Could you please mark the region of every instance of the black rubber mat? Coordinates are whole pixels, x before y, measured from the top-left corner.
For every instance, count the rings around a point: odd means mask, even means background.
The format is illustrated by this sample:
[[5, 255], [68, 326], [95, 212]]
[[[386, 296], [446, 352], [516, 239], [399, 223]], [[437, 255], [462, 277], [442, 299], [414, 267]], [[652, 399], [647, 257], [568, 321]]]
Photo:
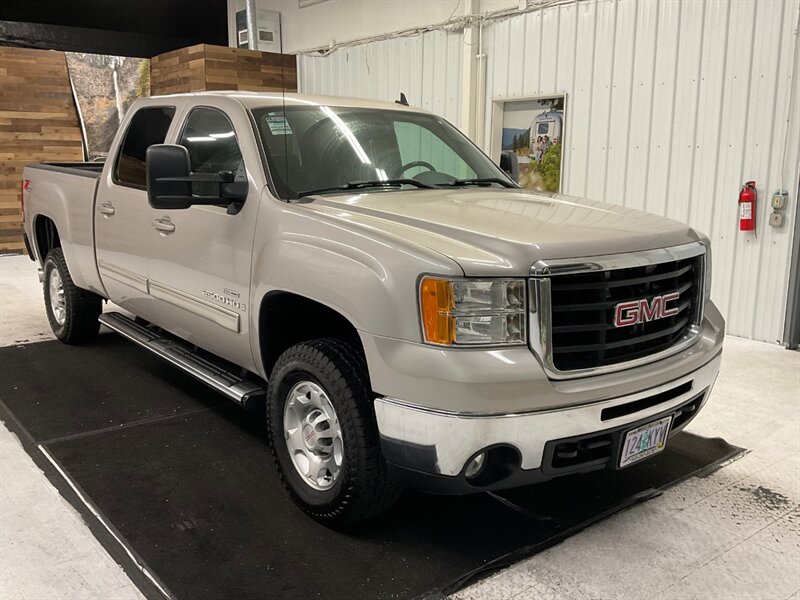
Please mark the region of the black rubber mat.
[[69, 346], [53, 341], [0, 349], [0, 397], [38, 442], [146, 420], [171, 416], [200, 408], [229, 403], [226, 399], [151, 353], [139, 348], [116, 334], [104, 334], [92, 345], [80, 347]]
[[21, 427], [45, 447], [68, 476], [174, 596], [187, 599], [270, 598], [415, 598], [450, 592], [492, 568], [503, 566], [555, 543], [590, 524], [646, 498], [687, 477], [707, 472], [741, 451], [721, 440], [678, 434], [658, 457], [629, 469], [571, 477], [506, 492], [459, 497], [439, 497], [407, 492], [396, 508], [377, 521], [347, 534], [330, 531], [304, 516], [281, 491], [266, 442], [262, 423], [148, 353], [116, 337], [105, 335], [93, 347], [71, 348], [52, 342], [0, 349], [0, 398]]

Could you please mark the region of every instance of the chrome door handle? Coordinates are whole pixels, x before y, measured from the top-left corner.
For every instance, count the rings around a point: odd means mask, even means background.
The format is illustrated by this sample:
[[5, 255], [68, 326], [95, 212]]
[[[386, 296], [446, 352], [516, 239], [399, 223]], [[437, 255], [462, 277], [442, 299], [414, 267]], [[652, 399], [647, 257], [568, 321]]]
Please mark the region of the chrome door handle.
[[98, 211], [103, 214], [109, 216], [115, 214], [115, 209], [112, 204], [108, 203], [104, 203], [99, 205], [98, 206]]
[[163, 235], [165, 235], [174, 232], [176, 228], [175, 224], [167, 217], [165, 218], [155, 219], [153, 222], [153, 227]]

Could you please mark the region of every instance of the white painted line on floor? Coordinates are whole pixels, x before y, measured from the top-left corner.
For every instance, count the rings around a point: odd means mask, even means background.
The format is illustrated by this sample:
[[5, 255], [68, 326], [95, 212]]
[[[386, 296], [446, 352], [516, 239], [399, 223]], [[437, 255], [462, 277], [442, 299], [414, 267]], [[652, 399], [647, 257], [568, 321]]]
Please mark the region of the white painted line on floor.
[[37, 445], [38, 448], [69, 485], [81, 501], [106, 529], [111, 536], [116, 540], [124, 551], [158, 590], [169, 600], [174, 600], [172, 595], [163, 587], [155, 577], [137, 558], [128, 547], [126, 543], [122, 540], [110, 526], [103, 517], [86, 498], [72, 480], [56, 461], [42, 445]]

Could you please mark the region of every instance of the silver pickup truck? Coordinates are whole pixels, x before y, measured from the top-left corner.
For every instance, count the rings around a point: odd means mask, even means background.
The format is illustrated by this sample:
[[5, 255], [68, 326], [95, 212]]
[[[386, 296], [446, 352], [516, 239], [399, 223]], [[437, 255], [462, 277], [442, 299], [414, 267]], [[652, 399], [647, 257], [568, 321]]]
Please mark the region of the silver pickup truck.
[[[214, 92], [141, 99], [129, 109], [105, 164], [36, 164], [25, 168], [23, 183], [25, 234], [30, 256], [41, 264], [46, 312], [56, 337], [71, 345], [91, 341], [102, 324], [157, 354], [243, 406], [265, 409], [274, 460], [292, 499], [313, 518], [338, 527], [364, 520], [389, 507], [403, 486], [451, 495], [518, 486], [576, 472], [625, 468], [655, 454], [698, 413], [708, 397], [719, 369], [725, 321], [709, 298], [711, 264], [708, 238], [681, 223], [619, 206], [520, 189], [512, 179], [514, 161], [505, 154], [502, 170], [442, 117], [401, 105], [310, 96]], [[112, 301], [126, 312], [102, 312], [103, 301]]]

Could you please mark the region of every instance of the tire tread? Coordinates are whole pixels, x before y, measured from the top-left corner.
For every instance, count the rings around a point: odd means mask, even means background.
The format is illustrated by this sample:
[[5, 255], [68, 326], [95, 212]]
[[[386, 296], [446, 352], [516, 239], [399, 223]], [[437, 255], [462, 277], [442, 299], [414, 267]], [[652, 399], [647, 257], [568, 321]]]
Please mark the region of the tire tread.
[[72, 345], [78, 345], [86, 343], [94, 339], [99, 331], [100, 324], [98, 318], [102, 311], [102, 298], [96, 294], [75, 285], [70, 274], [61, 248], [57, 247], [50, 250], [45, 260], [45, 275], [47, 275], [48, 262], [53, 262], [53, 268], [58, 270], [64, 290], [66, 314], [66, 319], [63, 327], [59, 326], [51, 312], [49, 301], [48, 281], [46, 276], [44, 283], [44, 293], [47, 317], [54, 333], [62, 342]]
[[[400, 487], [388, 477], [386, 464], [381, 453], [379, 435], [371, 403], [372, 395], [365, 361], [351, 346], [342, 340], [334, 338], [321, 338], [297, 344], [283, 353], [276, 363], [272, 374], [279, 373], [288, 363], [298, 361], [305, 362], [325, 372], [339, 375], [332, 383], [344, 397], [344, 412], [354, 431], [354, 440], [360, 447], [363, 468], [350, 471], [350, 477], [341, 499], [334, 507], [328, 509], [309, 505], [301, 500], [293, 490], [285, 475], [275, 448], [276, 440], [272, 424], [268, 423], [268, 427], [275, 465], [280, 473], [283, 486], [292, 498], [307, 514], [320, 521], [333, 526], [347, 526], [368, 520], [383, 512], [395, 503], [400, 493]], [[270, 385], [268, 419], [279, 418], [273, 412], [278, 399], [273, 397], [275, 389]]]

